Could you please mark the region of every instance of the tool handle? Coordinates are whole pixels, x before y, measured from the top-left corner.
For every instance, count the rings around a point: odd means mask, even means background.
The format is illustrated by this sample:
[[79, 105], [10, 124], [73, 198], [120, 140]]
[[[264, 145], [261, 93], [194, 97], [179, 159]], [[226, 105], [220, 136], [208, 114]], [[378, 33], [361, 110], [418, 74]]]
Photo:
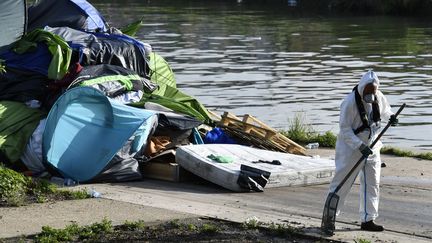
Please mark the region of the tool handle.
[[[379, 140], [391, 125], [390, 122], [389, 122], [380, 133], [375, 140], [371, 145], [370, 148], [374, 148], [373, 147]], [[404, 102], [395, 114], [396, 119], [397, 117], [405, 107], [406, 105]]]
[[[362, 161], [368, 157], [363, 155], [360, 159], [353, 167], [335, 189], [334, 193], [337, 193], [345, 183], [351, 175], [361, 163]], [[370, 147], [372, 149], [373, 147], [379, 140], [391, 125], [389, 121], [387, 124], [377, 137], [373, 142]], [[405, 107], [406, 105], [404, 102], [395, 114], [396, 118], [398, 116]]]

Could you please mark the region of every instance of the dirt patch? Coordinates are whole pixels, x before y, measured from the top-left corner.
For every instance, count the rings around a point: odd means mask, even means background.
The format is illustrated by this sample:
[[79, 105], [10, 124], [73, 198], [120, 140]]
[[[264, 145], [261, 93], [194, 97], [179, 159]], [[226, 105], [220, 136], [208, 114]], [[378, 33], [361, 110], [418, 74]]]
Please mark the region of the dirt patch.
[[[63, 238], [68, 242], [96, 241], [97, 242], [335, 242], [330, 240], [316, 238], [302, 235], [300, 229], [294, 228], [284, 225], [254, 225], [242, 224], [208, 218], [188, 218], [190, 219], [173, 220], [155, 225], [146, 226], [139, 221], [135, 222], [126, 222], [125, 224], [113, 227], [107, 225], [107, 221], [101, 224], [86, 227], [74, 230], [82, 233], [70, 233], [60, 232], [51, 229], [40, 234], [26, 237], [18, 237], [0, 240], [5, 243], [14, 242], [34, 242], [43, 241], [43, 236], [68, 235], [69, 238]], [[103, 231], [96, 232], [96, 229], [104, 228]]]

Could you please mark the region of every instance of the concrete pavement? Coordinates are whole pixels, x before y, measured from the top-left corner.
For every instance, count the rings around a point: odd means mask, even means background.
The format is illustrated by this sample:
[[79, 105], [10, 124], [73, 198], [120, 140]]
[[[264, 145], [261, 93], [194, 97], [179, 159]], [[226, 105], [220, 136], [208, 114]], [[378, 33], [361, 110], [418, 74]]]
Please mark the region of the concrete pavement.
[[[145, 220], [149, 223], [187, 217], [207, 216], [241, 222], [253, 216], [264, 222], [286, 223], [296, 227], [303, 227], [306, 233], [318, 236], [322, 210], [328, 185], [301, 187], [268, 188], [262, 193], [234, 193], [209, 183], [202, 182], [192, 183], [174, 183], [152, 180], [128, 183], [83, 185], [78, 187], [92, 188], [101, 193], [103, 199], [96, 199], [68, 202], [59, 202], [48, 205], [34, 205], [24, 208], [0, 209], [0, 237], [7, 237], [38, 232], [38, 227], [45, 225], [61, 227], [75, 221], [81, 225], [99, 221], [105, 216], [117, 225], [127, 220]], [[331, 239], [352, 242], [358, 239], [386, 242], [430, 242], [432, 238], [432, 212], [430, 203], [432, 199], [432, 186], [429, 182], [432, 178], [431, 161], [382, 156], [388, 167], [383, 169], [379, 223], [383, 223], [387, 230], [379, 233], [359, 231], [357, 184], [347, 199], [346, 207], [338, 218], [336, 234]], [[330, 150], [315, 150], [309, 152], [331, 157], [334, 151]]]

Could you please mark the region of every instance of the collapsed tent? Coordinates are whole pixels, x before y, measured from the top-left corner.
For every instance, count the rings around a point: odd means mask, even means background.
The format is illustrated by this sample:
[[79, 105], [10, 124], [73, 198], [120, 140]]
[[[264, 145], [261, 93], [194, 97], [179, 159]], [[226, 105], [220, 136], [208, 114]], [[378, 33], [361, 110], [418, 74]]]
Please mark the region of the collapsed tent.
[[[138, 92], [136, 101], [140, 100], [143, 92], [149, 93], [155, 90], [157, 86], [149, 80], [140, 76], [133, 71], [122, 67], [108, 64], [102, 64], [98, 65], [95, 65], [83, 67], [74, 80], [69, 86], [73, 87], [78, 85], [83, 86], [90, 86], [103, 92], [107, 96], [111, 98], [116, 98], [122, 95], [129, 93], [133, 94]], [[126, 104], [131, 102], [122, 102]]]
[[177, 90], [174, 74], [168, 63], [161, 56], [153, 52], [149, 55], [150, 79], [158, 85], [158, 88], [150, 94], [145, 94], [141, 101], [136, 103], [130, 104], [137, 107], [144, 107], [147, 102], [156, 103], [177, 112], [188, 115], [195, 118], [204, 123], [211, 124], [212, 120], [206, 108], [197, 100], [193, 97], [184, 93], [178, 89]]
[[28, 26], [26, 26], [25, 0], [7, 0], [0, 3], [0, 20], [4, 20], [1, 24], [9, 35], [0, 37], [0, 156], [0, 162], [21, 164], [36, 176], [46, 174], [43, 170], [47, 169], [53, 174], [79, 182], [141, 180], [140, 164], [150, 160], [164, 150], [176, 148], [181, 145], [190, 144], [192, 131], [203, 122], [210, 123], [208, 111], [194, 98], [177, 89], [173, 71], [164, 59], [152, 51], [151, 46], [129, 36], [114, 28], [109, 28], [102, 16], [90, 3], [84, 0], [39, 0], [28, 9]]
[[48, 115], [43, 136], [43, 161], [66, 178], [70, 178], [78, 182], [86, 182], [101, 174], [119, 150], [130, 159], [140, 152], [141, 148], [146, 146], [147, 138], [152, 132], [157, 121], [157, 117], [154, 112], [127, 106], [107, 98], [102, 92], [90, 87], [77, 87], [68, 91], [59, 98], [52, 108]]
[[24, 150], [28, 140], [37, 126], [44, 113], [39, 110], [29, 107], [23, 103], [10, 101], [0, 101], [0, 162], [6, 163], [11, 165], [17, 162]]
[[143, 43], [125, 35], [107, 34], [99, 33], [91, 33], [74, 29], [67, 27], [46, 27], [45, 30], [58, 36], [65, 40], [73, 50], [75, 55], [79, 57], [75, 60], [84, 66], [102, 64], [110, 64], [124, 67], [134, 71], [143, 77], [149, 77], [149, 69], [147, 64], [146, 57], [149, 53], [146, 54], [145, 46]]
[[22, 36], [26, 29], [26, 18], [27, 14], [26, 5], [26, 0], [2, 0], [0, 3], [0, 22], [4, 28], [2, 28], [2, 33], [0, 36], [0, 50], [6, 47], [13, 42], [17, 40]]
[[100, 31], [105, 32], [108, 28], [106, 22], [102, 16], [91, 4], [84, 0], [39, 0], [28, 9], [28, 30], [31, 31], [37, 28], [44, 28], [45, 26], [56, 27], [64, 26], [87, 31]]

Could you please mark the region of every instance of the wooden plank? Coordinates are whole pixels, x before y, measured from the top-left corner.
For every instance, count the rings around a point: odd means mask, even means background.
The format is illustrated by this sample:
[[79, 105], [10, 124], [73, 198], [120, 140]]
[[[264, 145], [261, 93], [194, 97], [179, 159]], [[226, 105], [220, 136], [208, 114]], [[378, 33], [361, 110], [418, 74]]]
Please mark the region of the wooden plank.
[[220, 122], [222, 118], [220, 118], [222, 117], [215, 112], [210, 110], [207, 110], [210, 115], [210, 118], [215, 122]]
[[258, 119], [248, 114], [244, 115], [242, 119], [239, 118], [233, 114], [228, 112], [224, 112], [220, 124], [229, 127], [239, 129], [249, 134], [260, 137], [263, 139], [269, 140], [271, 142], [277, 147], [283, 151], [297, 154], [306, 155], [306, 149], [293, 141], [281, 134]]

